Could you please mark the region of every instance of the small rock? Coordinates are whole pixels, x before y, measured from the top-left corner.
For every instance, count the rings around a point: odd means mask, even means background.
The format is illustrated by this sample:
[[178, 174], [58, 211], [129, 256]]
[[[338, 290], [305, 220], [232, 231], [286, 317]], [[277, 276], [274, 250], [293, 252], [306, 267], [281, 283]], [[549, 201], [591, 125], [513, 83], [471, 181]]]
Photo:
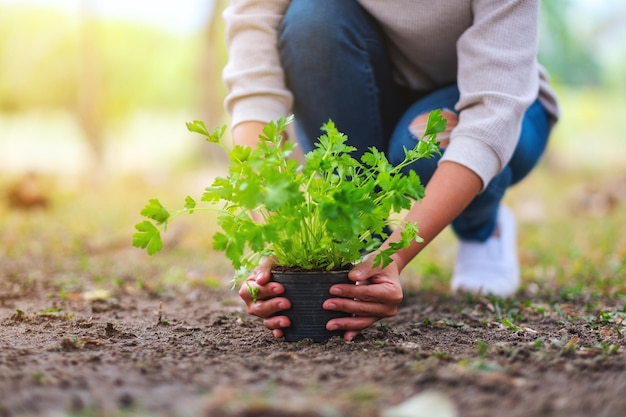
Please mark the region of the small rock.
[[425, 391], [410, 398], [396, 406], [388, 408], [382, 411], [381, 417], [458, 417], [458, 411], [455, 405], [447, 396], [435, 391]]
[[87, 301], [105, 301], [111, 298], [111, 293], [108, 291], [104, 289], [93, 289], [95, 290], [86, 291], [82, 293], [82, 297]]

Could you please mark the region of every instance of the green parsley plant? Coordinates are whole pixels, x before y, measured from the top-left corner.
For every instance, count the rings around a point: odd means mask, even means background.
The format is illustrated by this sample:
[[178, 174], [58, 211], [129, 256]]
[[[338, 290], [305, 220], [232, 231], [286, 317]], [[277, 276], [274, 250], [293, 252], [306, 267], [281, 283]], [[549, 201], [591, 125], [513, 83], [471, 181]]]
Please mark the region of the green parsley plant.
[[[137, 224], [132, 244], [153, 254], [162, 248], [161, 234], [173, 218], [183, 213], [205, 210], [217, 211], [220, 230], [213, 235], [214, 250], [223, 251], [238, 273], [236, 278], [243, 278], [265, 256], [272, 257], [278, 267], [292, 267], [307, 270], [331, 270], [347, 268], [360, 261], [364, 253], [376, 251], [375, 264], [383, 267], [391, 262], [391, 255], [400, 249], [408, 247], [413, 240], [420, 241], [417, 224], [392, 219], [391, 214], [410, 208], [413, 202], [424, 197], [424, 187], [414, 170], [404, 175], [403, 168], [422, 158], [427, 158], [439, 152], [436, 135], [445, 130], [446, 122], [438, 109], [429, 115], [426, 131], [413, 149], [404, 149], [405, 159], [396, 166], [391, 165], [385, 155], [374, 147], [369, 148], [358, 160], [351, 155], [356, 149], [346, 144], [347, 137], [339, 132], [332, 121], [325, 123], [315, 149], [307, 153], [303, 164], [289, 157], [295, 145], [283, 140], [283, 133], [293, 117], [282, 118], [265, 126], [256, 148], [238, 145], [229, 150], [222, 140], [225, 126], [209, 132], [202, 121], [187, 123], [188, 130], [201, 134], [205, 139], [226, 149], [231, 160], [226, 177], [217, 177], [211, 186], [207, 187], [199, 200], [187, 197], [183, 208], [170, 212], [156, 199], [151, 199], [140, 213], [147, 219]], [[401, 239], [384, 250], [377, 250], [387, 235], [386, 226], [402, 227]], [[252, 215], [254, 211], [263, 220], [255, 221]]]

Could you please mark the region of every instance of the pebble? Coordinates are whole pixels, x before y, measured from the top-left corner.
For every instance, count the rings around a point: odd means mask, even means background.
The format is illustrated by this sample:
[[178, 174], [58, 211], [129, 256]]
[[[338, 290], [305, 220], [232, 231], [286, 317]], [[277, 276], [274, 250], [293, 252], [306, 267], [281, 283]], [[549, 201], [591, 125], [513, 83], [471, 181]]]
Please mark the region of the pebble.
[[448, 397], [437, 391], [425, 391], [410, 398], [396, 406], [388, 408], [382, 411], [381, 417], [458, 417], [459, 413], [454, 403]]

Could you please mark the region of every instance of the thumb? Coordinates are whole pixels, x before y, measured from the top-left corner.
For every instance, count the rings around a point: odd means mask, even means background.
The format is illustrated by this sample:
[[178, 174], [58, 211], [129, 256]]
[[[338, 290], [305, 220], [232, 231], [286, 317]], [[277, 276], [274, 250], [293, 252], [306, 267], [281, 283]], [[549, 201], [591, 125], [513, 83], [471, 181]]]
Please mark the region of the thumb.
[[349, 279], [357, 282], [361, 281], [365, 281], [375, 274], [378, 270], [373, 268], [373, 258], [370, 253], [370, 255], [366, 256], [363, 261], [352, 268], [348, 275]]
[[271, 275], [271, 270], [276, 262], [271, 258], [265, 257], [260, 260], [259, 264], [253, 272], [252, 277], [258, 285], [264, 285], [270, 281]]

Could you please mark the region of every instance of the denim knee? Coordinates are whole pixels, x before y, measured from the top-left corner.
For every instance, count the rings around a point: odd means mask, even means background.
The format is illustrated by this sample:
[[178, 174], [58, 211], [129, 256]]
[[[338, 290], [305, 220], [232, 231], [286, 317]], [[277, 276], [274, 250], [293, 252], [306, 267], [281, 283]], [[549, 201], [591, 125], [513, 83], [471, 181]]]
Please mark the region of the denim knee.
[[[403, 161], [405, 157], [404, 149], [412, 149], [417, 145], [420, 138], [415, 135], [411, 130], [411, 124], [419, 117], [427, 114], [436, 109], [444, 109], [454, 113], [454, 104], [458, 101], [459, 93], [457, 85], [450, 85], [442, 88], [422, 97], [409, 107], [399, 121], [393, 133], [388, 151], [387, 150], [390, 164], [397, 165]], [[430, 158], [420, 160], [408, 166], [404, 170], [407, 174], [410, 170], [415, 171], [420, 177], [421, 181], [425, 184], [429, 181], [438, 165], [441, 155], [434, 155]], [[442, 145], [441, 153], [445, 152]]]
[[356, 1], [352, 0], [347, 1], [325, 0], [293, 0], [288, 8], [279, 27], [278, 36], [278, 46], [283, 63], [287, 65], [297, 65], [302, 68], [310, 69], [321, 65], [328, 65], [333, 62], [332, 58], [336, 56], [339, 41], [345, 28], [342, 22], [348, 19], [355, 12], [362, 12]]

